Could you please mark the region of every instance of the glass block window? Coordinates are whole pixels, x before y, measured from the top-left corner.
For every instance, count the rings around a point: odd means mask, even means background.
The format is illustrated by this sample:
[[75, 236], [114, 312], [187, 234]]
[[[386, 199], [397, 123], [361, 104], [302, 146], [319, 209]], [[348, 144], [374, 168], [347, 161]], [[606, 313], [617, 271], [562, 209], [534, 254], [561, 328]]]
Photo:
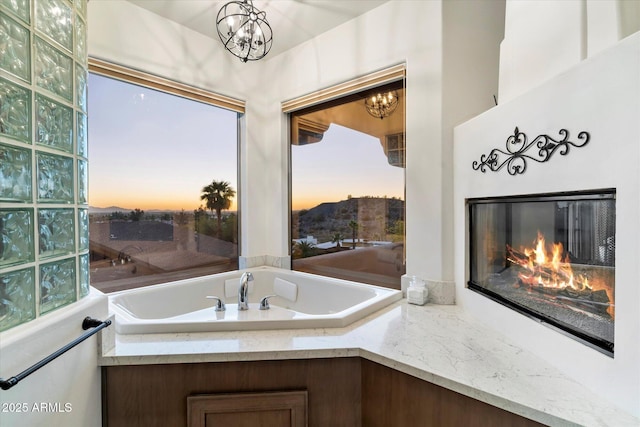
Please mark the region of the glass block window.
[[30, 77], [30, 64], [31, 66], [30, 53], [29, 30], [3, 13], [0, 13], [0, 39], [4, 41], [0, 45], [0, 68], [24, 80], [29, 81]]
[[73, 108], [65, 106], [41, 95], [37, 94], [35, 102], [36, 108], [36, 142], [41, 145], [45, 145], [55, 149], [71, 153], [73, 152], [73, 141], [72, 137], [73, 121]]
[[73, 39], [72, 12], [72, 7], [65, 0], [49, 0], [45, 1], [36, 1], [36, 27], [38, 31], [59, 43], [68, 50], [71, 51]]
[[0, 200], [8, 202], [32, 202], [32, 167], [31, 150], [19, 147], [15, 147], [8, 145], [0, 144]]
[[20, 19], [26, 24], [30, 24], [30, 0], [0, 0], [0, 8], [5, 11], [10, 12]]
[[35, 276], [34, 267], [11, 271], [0, 270], [0, 292], [2, 299], [2, 309], [3, 319], [0, 323], [0, 332], [36, 318], [35, 291]]
[[33, 217], [33, 213], [31, 209], [0, 209], [0, 267], [23, 264], [34, 260]]
[[71, 102], [73, 89], [73, 82], [72, 78], [73, 72], [73, 60], [43, 39], [36, 38], [35, 43], [35, 81], [38, 87], [61, 97]]
[[87, 45], [86, 0], [0, 0], [0, 332], [13, 328], [75, 302], [90, 293], [89, 272], [89, 234], [87, 197], [88, 153], [87, 128]]
[[73, 170], [73, 159], [69, 157], [49, 154], [44, 152], [36, 152], [37, 176], [37, 197], [39, 202], [46, 203], [71, 203], [74, 201]]
[[31, 91], [0, 77], [0, 136], [13, 138], [27, 143], [31, 143], [31, 101]]

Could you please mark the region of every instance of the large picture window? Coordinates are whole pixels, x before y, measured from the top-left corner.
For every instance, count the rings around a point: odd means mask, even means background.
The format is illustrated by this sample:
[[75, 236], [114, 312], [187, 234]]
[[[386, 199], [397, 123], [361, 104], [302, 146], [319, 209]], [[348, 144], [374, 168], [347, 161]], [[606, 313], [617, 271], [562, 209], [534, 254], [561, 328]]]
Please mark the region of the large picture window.
[[291, 251], [292, 269], [393, 288], [400, 289], [400, 278], [405, 272], [404, 244], [405, 240], [405, 192], [404, 179], [405, 157], [404, 80], [398, 80], [295, 111], [290, 113], [291, 133]]
[[140, 78], [132, 79], [121, 73], [115, 78], [108, 73], [95, 72], [95, 66], [89, 76], [88, 110], [89, 168], [88, 198], [90, 269], [91, 285], [105, 293], [237, 269], [238, 249], [237, 193], [238, 189], [238, 112], [202, 101], [183, 86], [177, 91]]

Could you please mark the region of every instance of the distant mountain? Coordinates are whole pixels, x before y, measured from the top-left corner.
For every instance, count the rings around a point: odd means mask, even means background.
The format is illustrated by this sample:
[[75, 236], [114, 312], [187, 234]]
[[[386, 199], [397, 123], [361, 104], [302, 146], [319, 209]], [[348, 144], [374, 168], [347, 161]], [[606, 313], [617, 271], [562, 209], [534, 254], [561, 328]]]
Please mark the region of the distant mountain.
[[[123, 212], [128, 213], [134, 210], [130, 208], [124, 208], [116, 206], [112, 206], [103, 208], [99, 207], [89, 206], [89, 213], [102, 213]], [[175, 212], [179, 212], [182, 210], [166, 209], [148, 209], [150, 210], [142, 209], [146, 213], [158, 213]], [[191, 212], [189, 209], [185, 211]]]
[[358, 225], [357, 237], [374, 240], [384, 239], [389, 230], [399, 221], [404, 221], [404, 212], [405, 204], [403, 200], [378, 197], [360, 197], [334, 202], [324, 202], [311, 209], [292, 212], [292, 238], [303, 238], [307, 236], [313, 236], [321, 241], [330, 241], [334, 233], [339, 233], [346, 239], [352, 238], [353, 229], [348, 226], [351, 221], [355, 221]]
[[92, 214], [106, 214], [114, 212], [127, 212], [127, 213], [133, 210], [134, 209], [130, 209], [114, 206], [107, 207], [103, 208], [99, 207], [89, 206], [89, 213]]

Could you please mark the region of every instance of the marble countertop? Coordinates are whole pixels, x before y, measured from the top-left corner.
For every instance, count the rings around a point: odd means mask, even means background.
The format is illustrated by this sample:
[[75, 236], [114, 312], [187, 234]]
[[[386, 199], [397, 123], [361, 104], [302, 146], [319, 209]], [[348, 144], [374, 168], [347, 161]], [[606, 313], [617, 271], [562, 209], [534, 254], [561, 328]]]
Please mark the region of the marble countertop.
[[99, 362], [103, 366], [149, 364], [215, 362], [359, 356], [473, 398], [551, 426], [640, 426], [640, 420], [614, 406], [563, 374], [548, 363], [514, 345], [498, 332], [482, 326], [467, 315], [458, 306], [438, 305], [415, 306], [402, 300], [347, 327], [341, 328], [174, 334], [120, 335], [109, 332], [116, 345], [105, 347]]

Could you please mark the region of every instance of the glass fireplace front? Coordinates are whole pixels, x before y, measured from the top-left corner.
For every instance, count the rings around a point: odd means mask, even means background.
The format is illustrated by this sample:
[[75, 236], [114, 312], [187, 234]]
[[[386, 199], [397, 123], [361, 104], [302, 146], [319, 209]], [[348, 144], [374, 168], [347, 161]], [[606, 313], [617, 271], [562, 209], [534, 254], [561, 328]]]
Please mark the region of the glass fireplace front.
[[606, 354], [613, 355], [614, 345], [615, 291], [615, 189], [588, 192], [560, 193], [526, 196], [474, 199], [468, 200], [469, 218], [470, 279], [468, 283], [469, 288], [522, 313], [560, 330]]

